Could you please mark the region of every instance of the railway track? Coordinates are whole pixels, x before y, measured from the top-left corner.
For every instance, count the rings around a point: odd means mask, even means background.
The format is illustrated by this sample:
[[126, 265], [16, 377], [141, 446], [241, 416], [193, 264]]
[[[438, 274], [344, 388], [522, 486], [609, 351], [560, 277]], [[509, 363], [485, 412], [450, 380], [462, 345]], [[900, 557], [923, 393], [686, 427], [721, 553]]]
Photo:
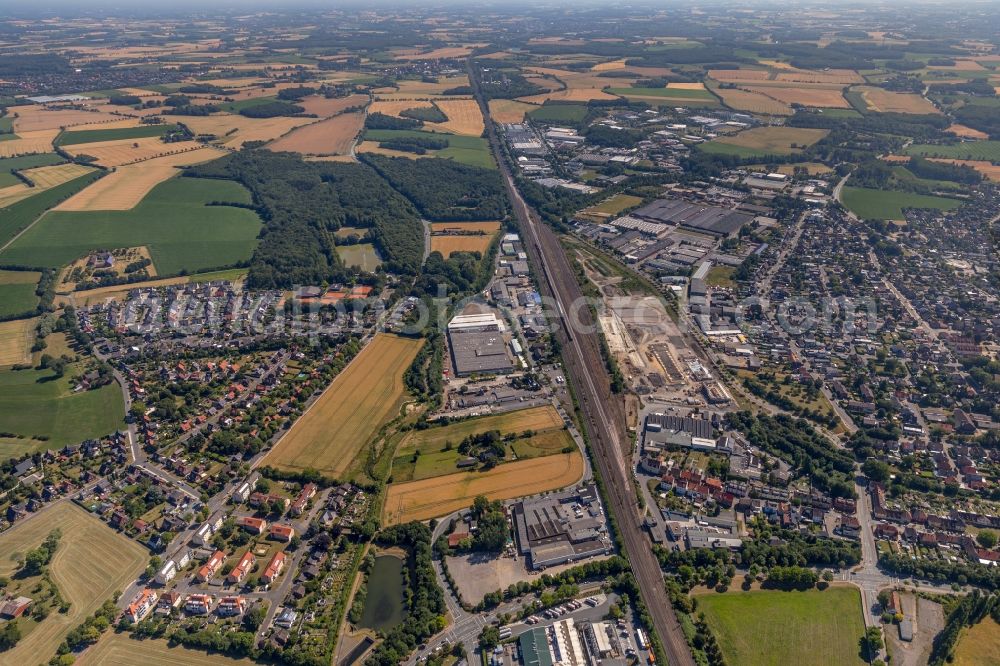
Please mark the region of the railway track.
[[[612, 395], [593, 319], [576, 279], [575, 273], [557, 236], [524, 201], [516, 187], [479, 86], [479, 80], [470, 59], [467, 64], [471, 84], [485, 121], [488, 139], [504, 180], [514, 212], [518, 220], [527, 254], [539, 281], [541, 293], [553, 302], [558, 312], [559, 332], [564, 366], [576, 393], [583, 416], [587, 423], [594, 460], [604, 482], [611, 511], [615, 517], [627, 555], [658, 636], [663, 642], [669, 663], [674, 666], [694, 666], [695, 662], [667, 596], [659, 563], [641, 526], [643, 514], [632, 486], [629, 466], [630, 446], [625, 434], [625, 419], [621, 402]], [[575, 322], [568, 320], [571, 313]]]

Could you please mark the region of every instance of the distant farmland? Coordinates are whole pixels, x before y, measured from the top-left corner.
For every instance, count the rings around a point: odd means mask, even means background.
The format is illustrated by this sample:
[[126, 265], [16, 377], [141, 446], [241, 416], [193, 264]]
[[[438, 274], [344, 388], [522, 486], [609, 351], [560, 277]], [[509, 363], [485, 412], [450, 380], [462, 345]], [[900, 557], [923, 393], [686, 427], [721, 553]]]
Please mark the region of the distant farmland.
[[311, 468], [331, 476], [340, 477], [350, 469], [355, 459], [383, 425], [396, 415], [403, 401], [405, 390], [402, 378], [424, 341], [379, 333], [356, 358], [334, 380], [322, 395], [279, 442], [265, 459], [265, 464], [281, 469], [299, 471]]
[[941, 210], [949, 210], [962, 205], [958, 200], [935, 196], [896, 191], [887, 191], [847, 186], [843, 188], [842, 201], [846, 207], [862, 218], [899, 220], [904, 218], [903, 208], [929, 208]]
[[743, 157], [754, 157], [770, 155], [791, 155], [827, 136], [828, 130], [784, 127], [758, 127], [741, 132], [733, 136], [722, 137], [701, 145], [700, 150], [711, 153], [736, 155]]

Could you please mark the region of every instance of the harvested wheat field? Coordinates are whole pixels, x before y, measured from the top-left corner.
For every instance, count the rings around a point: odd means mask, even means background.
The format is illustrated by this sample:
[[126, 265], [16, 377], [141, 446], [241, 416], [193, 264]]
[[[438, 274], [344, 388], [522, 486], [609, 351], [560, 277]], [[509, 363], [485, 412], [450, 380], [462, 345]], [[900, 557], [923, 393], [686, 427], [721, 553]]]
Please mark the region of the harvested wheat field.
[[928, 158], [932, 161], [969, 166], [975, 169], [983, 175], [983, 177], [996, 182], [1000, 182], [1000, 165], [991, 163], [992, 162], [981, 160], [967, 160], [936, 158]]
[[58, 205], [54, 210], [65, 211], [128, 210], [135, 207], [155, 186], [177, 174], [179, 166], [190, 166], [207, 162], [226, 154], [224, 150], [208, 147], [149, 160], [137, 164], [118, 167], [112, 172]]
[[0, 366], [9, 366], [24, 363], [29, 363], [31, 359], [30, 349], [34, 341], [37, 318], [33, 319], [25, 319], [0, 322]]
[[236, 658], [214, 652], [207, 652], [178, 645], [173, 645], [165, 639], [134, 639], [126, 632], [109, 631], [99, 641], [78, 657], [75, 663], [79, 666], [175, 666], [181, 664], [185, 666], [253, 666], [259, 663], [246, 658]]
[[915, 114], [937, 114], [941, 113], [931, 102], [919, 95], [911, 93], [897, 93], [874, 87], [863, 86], [852, 89], [861, 93], [862, 97], [870, 110], [878, 112], [889, 112]]
[[394, 150], [381, 147], [377, 141], [363, 141], [356, 147], [356, 153], [367, 153], [383, 155], [389, 157], [400, 157], [410, 159], [415, 159], [428, 156], [427, 154], [422, 156], [411, 152]]
[[210, 116], [185, 118], [185, 123], [195, 134], [211, 134], [217, 136], [222, 144], [228, 148], [239, 149], [246, 141], [270, 141], [278, 138], [296, 128], [316, 121], [311, 118], [299, 118], [281, 117], [258, 119], [249, 118], [236, 114], [223, 114]]
[[864, 79], [855, 70], [839, 69], [832, 69], [821, 71], [794, 69], [790, 71], [780, 71], [775, 78], [777, 81], [799, 83], [828, 84], [835, 84], [842, 85], [863, 83]]
[[729, 83], [736, 83], [766, 81], [772, 78], [772, 73], [766, 70], [750, 70], [746, 69], [732, 70], [722, 70], [714, 69], [708, 71], [707, 75], [711, 78], [717, 81]]
[[403, 376], [423, 344], [423, 340], [408, 338], [379, 333], [334, 380], [315, 403], [295, 423], [264, 460], [265, 464], [287, 470], [302, 470], [311, 468], [335, 477], [341, 477], [349, 470], [358, 454], [365, 448], [383, 425], [397, 415], [405, 394]]
[[984, 140], [989, 138], [988, 134], [979, 130], [959, 124], [953, 124], [944, 130], [946, 131], [960, 137]]
[[139, 127], [141, 124], [140, 119], [135, 117], [127, 117], [123, 118], [119, 117], [121, 119], [105, 122], [89, 123], [81, 125], [77, 125], [72, 128], [74, 132], [79, 131], [114, 129]]
[[377, 99], [426, 99], [442, 96], [446, 90], [469, 85], [468, 77], [464, 75], [441, 77], [435, 82], [429, 82], [409, 80], [396, 81], [397, 88], [387, 89], [384, 93], [378, 94]]
[[583, 459], [578, 450], [571, 453], [546, 456], [503, 464], [486, 472], [463, 472], [398, 484], [389, 485], [383, 513], [383, 524], [390, 525], [439, 517], [468, 506], [476, 496], [483, 495], [492, 500], [505, 500], [563, 488], [579, 482], [584, 470]]
[[435, 235], [431, 237], [431, 251], [441, 253], [446, 260], [451, 254], [459, 252], [478, 252], [484, 255], [493, 237], [486, 235], [478, 234], [468, 234], [466, 235]]
[[849, 104], [842, 94], [841, 89], [824, 89], [804, 87], [803, 85], [777, 86], [770, 85], [766, 86], [747, 86], [746, 91], [766, 96], [785, 104], [797, 104], [809, 107], [832, 108], [850, 108]]
[[496, 121], [502, 123], [520, 123], [524, 121], [525, 114], [537, 108], [538, 106], [515, 100], [495, 99], [489, 101], [489, 109], [491, 117]]
[[395, 56], [395, 60], [405, 60], [409, 61], [418, 60], [444, 59], [453, 58], [462, 58], [469, 55], [475, 47], [475, 45], [452, 47], [444, 47], [423, 53], [410, 53], [400, 54]]
[[431, 228], [433, 233], [440, 233], [459, 232], [491, 235], [500, 230], [500, 222], [496, 221], [459, 221], [457, 222], [439, 222], [431, 223]]
[[604, 92], [600, 89], [596, 88], [584, 88], [582, 89], [570, 89], [562, 90], [526, 97], [518, 98], [520, 101], [532, 104], [542, 104], [546, 101], [585, 102], [595, 100], [615, 100], [619, 97]]
[[355, 140], [363, 128], [365, 115], [362, 111], [353, 113], [346, 113], [299, 128], [268, 144], [268, 149], [275, 151], [286, 151], [314, 155], [350, 155]]
[[71, 163], [63, 164], [23, 170], [19, 172], [36, 184], [34, 188], [22, 183], [0, 189], [0, 209], [39, 193], [94, 171], [94, 168]]
[[170, 143], [164, 143], [156, 136], [136, 139], [118, 139], [109, 141], [89, 143], [62, 147], [65, 151], [73, 155], [87, 155], [95, 158], [97, 164], [107, 167], [116, 167], [141, 162], [155, 158], [178, 153], [189, 152], [203, 148], [203, 144], [196, 141], [186, 141]]
[[327, 98], [323, 96], [311, 96], [297, 102], [296, 103], [304, 108], [306, 114], [315, 114], [321, 118], [326, 118], [342, 112], [347, 108], [364, 106], [368, 101], [368, 95], [350, 95], [350, 96], [339, 98]]
[[769, 115], [791, 115], [793, 111], [789, 105], [763, 94], [747, 90], [731, 88], [717, 88], [712, 91], [720, 97], [726, 105], [733, 109], [753, 113]]
[[17, 135], [19, 138], [0, 142], [0, 158], [5, 158], [33, 154], [52, 152], [53, 148], [52, 142], [59, 133], [58, 129], [52, 130], [42, 130], [31, 132], [24, 132]]
[[13, 128], [16, 133], [56, 129], [78, 125], [120, 120], [120, 118], [106, 113], [68, 109], [51, 110], [41, 106], [19, 106], [8, 108], [8, 114], [13, 117]]
[[538, 67], [530, 67], [525, 70], [526, 76], [532, 72], [549, 77], [553, 77], [565, 85], [565, 89], [555, 90], [537, 95], [519, 98], [523, 102], [542, 104], [547, 100], [568, 101], [610, 100], [618, 97], [603, 92], [603, 88], [613, 85], [620, 86], [629, 85], [633, 80], [629, 78], [620, 78], [610, 79], [589, 71], [577, 72], [561, 69]]
[[369, 108], [369, 113], [380, 113], [395, 117], [401, 117], [400, 114], [409, 109], [426, 108], [430, 108], [434, 105], [428, 100], [378, 100], [373, 102]]
[[599, 63], [591, 67], [591, 71], [598, 72], [610, 71], [624, 69], [626, 66], [626, 59], [621, 59], [600, 63]]
[[70, 606], [66, 613], [52, 612], [12, 648], [4, 653], [5, 663], [29, 663], [44, 662], [54, 655], [59, 645], [70, 631], [93, 613], [100, 605], [126, 586], [148, 564], [149, 552], [138, 543], [121, 535], [73, 503], [64, 501], [44, 509], [35, 519], [20, 522], [0, 536], [0, 574], [9, 576], [15, 572], [17, 555], [39, 546], [53, 529], [61, 530], [61, 540], [49, 566], [51, 578]]
[[477, 137], [483, 134], [485, 127], [484, 121], [477, 102], [471, 99], [441, 99], [436, 101], [436, 105], [448, 118], [446, 122], [436, 124], [434, 126], [456, 134]]

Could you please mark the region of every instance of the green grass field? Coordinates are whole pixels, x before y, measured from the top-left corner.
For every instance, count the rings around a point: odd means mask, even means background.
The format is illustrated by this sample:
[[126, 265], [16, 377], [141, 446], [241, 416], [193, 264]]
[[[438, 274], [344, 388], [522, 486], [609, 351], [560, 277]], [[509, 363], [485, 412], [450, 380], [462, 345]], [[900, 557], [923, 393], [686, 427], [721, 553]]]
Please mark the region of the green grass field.
[[[96, 171], [29, 197], [0, 210], [0, 246], [4, 245], [17, 234], [28, 226], [46, 211], [81, 190], [102, 175], [102, 172]], [[0, 263], [10, 264], [14, 262], [0, 260]]]
[[578, 123], [583, 121], [586, 116], [589, 108], [583, 104], [562, 104], [550, 103], [528, 112], [528, 116], [535, 121], [542, 122], [565, 123]]
[[232, 113], [239, 113], [240, 110], [271, 103], [277, 101], [277, 97], [270, 96], [266, 97], [252, 98], [219, 105], [220, 110]]
[[744, 666], [776, 666], [790, 664], [798, 666], [856, 665], [865, 664], [859, 653], [859, 640], [864, 632], [860, 594], [855, 588], [833, 587], [823, 591], [763, 591], [714, 593], [697, 596], [698, 612], [703, 612], [727, 662]]
[[249, 191], [233, 181], [176, 177], [157, 186], [134, 209], [126, 211], [50, 212], [0, 256], [0, 263], [44, 267], [60, 267], [94, 250], [147, 245], [160, 275], [172, 275], [183, 271], [194, 272], [233, 264], [248, 258], [253, 250], [261, 223], [257, 215], [248, 209], [222, 206], [205, 206], [212, 201], [250, 203]]
[[996, 161], [1000, 161], [1000, 141], [986, 140], [988, 141], [975, 141], [959, 143], [948, 145], [914, 144], [908, 147], [904, 152], [908, 155], [913, 155], [954, 159], [962, 159]]
[[70, 365], [64, 378], [57, 378], [48, 370], [11, 370], [0, 372], [0, 431], [30, 437], [48, 437], [47, 446], [52, 448], [106, 435], [124, 427], [125, 410], [119, 387], [113, 384], [90, 391], [73, 392], [72, 374], [83, 369], [78, 365]]
[[338, 246], [336, 249], [338, 255], [346, 266], [359, 266], [363, 271], [374, 272], [382, 262], [375, 247], [369, 243], [360, 243], [353, 245]]
[[33, 311], [37, 305], [39, 300], [35, 293], [36, 286], [40, 277], [40, 273], [29, 271], [10, 271], [0, 270], [0, 317], [16, 315]]
[[496, 168], [487, 141], [480, 137], [461, 136], [441, 133], [426, 132], [418, 130], [367, 130], [364, 134], [364, 141], [385, 141], [398, 138], [422, 138], [429, 137], [448, 140], [448, 148], [427, 152], [426, 156], [452, 159], [465, 164], [487, 168]]
[[714, 101], [715, 97], [706, 89], [661, 88], [633, 87], [617, 87], [605, 89], [610, 94], [621, 96], [660, 97], [678, 99], [694, 99], [699, 100]]
[[955, 666], [1000, 666], [1000, 623], [988, 616], [978, 624], [964, 631], [956, 647], [954, 661]]
[[60, 146], [76, 145], [106, 141], [152, 137], [158, 137], [176, 128], [176, 125], [168, 124], [159, 124], [155, 125], [145, 125], [129, 128], [115, 128], [91, 130], [65, 131], [57, 137], [55, 145]]
[[10, 171], [21, 170], [52, 165], [66, 162], [65, 159], [54, 153], [40, 153], [42, 154], [26, 155], [12, 158], [0, 159], [0, 188], [20, 184], [22, 181], [13, 175]]
[[876, 190], [867, 188], [849, 187], [843, 187], [842, 203], [855, 214], [863, 218], [876, 219], [903, 219], [903, 208], [933, 208], [941, 210], [950, 210], [961, 205], [961, 201], [936, 196], [922, 195], [905, 192]]

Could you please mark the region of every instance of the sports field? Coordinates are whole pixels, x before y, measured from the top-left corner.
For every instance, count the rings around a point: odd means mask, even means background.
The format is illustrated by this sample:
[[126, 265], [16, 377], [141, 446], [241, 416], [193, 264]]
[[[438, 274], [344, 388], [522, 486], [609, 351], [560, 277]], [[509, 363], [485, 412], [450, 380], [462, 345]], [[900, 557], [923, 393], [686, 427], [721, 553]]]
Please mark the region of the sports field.
[[0, 317], [20, 314], [33, 310], [37, 305], [39, 300], [35, 293], [36, 286], [41, 276], [39, 272], [27, 271], [10, 271], [0, 270]]
[[338, 255], [346, 266], [359, 266], [363, 271], [374, 272], [381, 264], [381, 259], [374, 245], [370, 243], [359, 243], [354, 245], [349, 245], [337, 246], [336, 251]]
[[113, 383], [94, 390], [73, 392], [74, 386], [70, 377], [83, 369], [71, 364], [63, 378], [56, 378], [50, 370], [9, 370], [0, 372], [0, 432], [13, 433], [27, 437], [47, 436], [51, 448], [110, 434], [124, 427], [125, 410], [118, 385]]
[[794, 663], [798, 666], [856, 665], [865, 664], [859, 654], [859, 640], [865, 630], [859, 591], [851, 587], [832, 587], [822, 591], [732, 591], [721, 594], [711, 593], [697, 596], [698, 612], [703, 612], [727, 662], [744, 666], [775, 666]]
[[158, 185], [135, 208], [125, 211], [54, 211], [49, 213], [0, 255], [0, 263], [45, 267], [61, 267], [94, 250], [116, 248], [147, 246], [160, 275], [170, 275], [185, 270], [191, 272], [230, 265], [248, 258], [253, 250], [261, 223], [255, 212], [242, 208], [205, 205], [213, 201], [250, 203], [249, 191], [233, 181], [177, 177]]
[[[0, 367], [9, 366], [30, 362], [30, 349], [34, 341], [34, 333], [37, 319], [23, 319], [0, 322]], [[0, 379], [5, 373], [0, 372]]]
[[842, 203], [855, 214], [863, 218], [900, 220], [904, 218], [903, 208], [932, 208], [942, 210], [949, 210], [957, 207], [962, 204], [958, 200], [935, 196], [915, 194], [907, 192], [887, 191], [846, 186], [842, 191]]
[[758, 127], [741, 132], [735, 135], [722, 137], [701, 145], [699, 149], [711, 153], [730, 154], [748, 157], [771, 155], [789, 155], [800, 151], [800, 149], [812, 145], [827, 135], [828, 130], [784, 127]]
[[952, 663], [956, 666], [1000, 666], [1000, 623], [988, 616], [978, 624], [965, 630], [958, 643], [955, 652], [955, 657]]
[[343, 475], [382, 426], [397, 414], [404, 398], [405, 388], [402, 378], [424, 341], [379, 333], [337, 377], [306, 413], [300, 417], [264, 460], [265, 464], [288, 470], [301, 470], [312, 468], [335, 477]]
[[52, 579], [71, 606], [67, 613], [52, 612], [12, 649], [3, 653], [4, 664], [44, 663], [51, 657], [70, 630], [78, 625], [116, 592], [121, 590], [148, 564], [149, 552], [137, 543], [118, 534], [98, 519], [68, 501], [63, 501], [44, 510], [40, 515], [16, 524], [0, 536], [0, 575], [11, 575], [15, 572], [17, 556], [37, 547], [53, 529], [59, 528], [63, 534], [50, 566]]
[[511, 499], [569, 486], [580, 481], [584, 470], [583, 459], [578, 450], [572, 453], [552, 455], [503, 464], [485, 472], [462, 472], [403, 483], [390, 483], [383, 512], [383, 523], [389, 525], [439, 517], [468, 506], [476, 495], [483, 495], [491, 499]]
[[209, 653], [180, 646], [171, 646], [166, 639], [150, 639], [138, 640], [131, 638], [129, 634], [110, 631], [93, 647], [86, 652], [74, 663], [78, 666], [176, 666], [182, 664], [186, 666], [248, 666], [258, 663], [247, 659], [237, 659], [217, 653]]

